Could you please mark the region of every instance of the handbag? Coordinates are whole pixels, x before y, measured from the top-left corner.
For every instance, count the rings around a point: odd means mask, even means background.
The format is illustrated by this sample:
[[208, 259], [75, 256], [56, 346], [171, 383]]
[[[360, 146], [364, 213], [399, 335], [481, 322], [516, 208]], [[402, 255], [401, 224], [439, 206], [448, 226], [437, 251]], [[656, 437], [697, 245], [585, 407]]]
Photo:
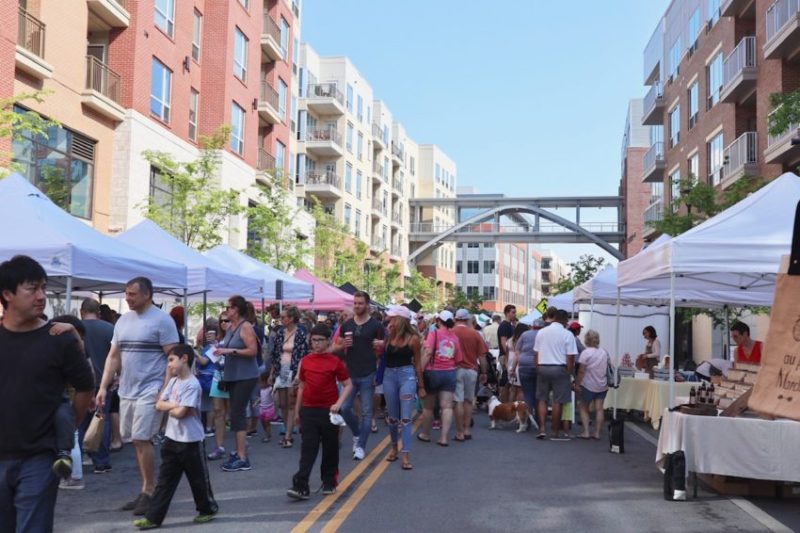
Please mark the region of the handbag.
[[98, 411], [95, 412], [87, 429], [83, 441], [83, 450], [89, 453], [96, 453], [100, 448], [102, 441], [104, 426], [104, 417], [102, 411]]
[[609, 355], [607, 363], [606, 375], [607, 385], [610, 388], [619, 388], [620, 382], [620, 377], [616, 369], [611, 363]]

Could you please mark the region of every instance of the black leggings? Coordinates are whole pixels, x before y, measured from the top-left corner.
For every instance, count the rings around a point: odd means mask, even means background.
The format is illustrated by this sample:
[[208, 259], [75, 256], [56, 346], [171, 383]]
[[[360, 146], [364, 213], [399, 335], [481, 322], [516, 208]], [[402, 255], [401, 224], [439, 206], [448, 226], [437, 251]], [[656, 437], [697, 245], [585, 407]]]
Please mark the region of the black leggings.
[[246, 410], [249, 403], [254, 388], [258, 378], [252, 378], [238, 381], [226, 382], [227, 389], [229, 393], [229, 408], [230, 428], [232, 432], [241, 431], [245, 431], [247, 428]]

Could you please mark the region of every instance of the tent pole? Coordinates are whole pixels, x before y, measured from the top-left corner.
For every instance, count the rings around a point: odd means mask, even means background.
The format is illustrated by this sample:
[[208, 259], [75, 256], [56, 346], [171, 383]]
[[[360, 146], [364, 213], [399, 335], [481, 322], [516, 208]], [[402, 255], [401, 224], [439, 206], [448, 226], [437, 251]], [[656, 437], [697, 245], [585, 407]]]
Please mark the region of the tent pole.
[[184, 343], [188, 342], [189, 337], [188, 328], [188, 289], [185, 288], [183, 294], [184, 321]]
[[203, 291], [203, 309], [202, 313], [203, 321], [201, 326], [201, 330], [203, 333], [203, 337], [201, 340], [201, 346], [206, 343], [206, 338], [207, 330], [206, 332], [207, 312], [207, 291]]
[[99, 303], [102, 304], [103, 300], [103, 291], [99, 291], [98, 295], [99, 297]]
[[724, 306], [725, 316], [725, 329], [726, 335], [723, 344], [725, 350], [724, 357], [725, 360], [729, 360], [730, 356], [730, 332], [729, 311], [729, 307], [727, 304]]
[[588, 327], [591, 328], [593, 325], [594, 304], [594, 295], [592, 295], [590, 303], [590, 310], [589, 323]]
[[[668, 404], [670, 409], [674, 407], [674, 390], [675, 392], [674, 370], [676, 366], [675, 337], [675, 294], [674, 290], [675, 278], [674, 272], [670, 272], [670, 331], [669, 335], [670, 345], [670, 364], [668, 368], [669, 372], [669, 400]], [[658, 413], [654, 416], [659, 416], [662, 414]]]
[[[618, 381], [618, 368], [621, 361], [621, 357], [619, 351], [620, 320], [620, 307], [621, 291], [619, 287], [617, 287], [616, 310], [615, 341], [615, 351], [617, 359], [617, 364], [614, 365], [614, 381]], [[618, 387], [614, 387], [614, 392], [613, 412], [612, 419], [616, 420], [618, 392]], [[593, 308], [593, 302], [592, 304], [592, 310]]]
[[265, 300], [262, 295], [261, 302], [261, 316], [262, 322], [266, 328], [265, 313]]
[[71, 314], [71, 304], [73, 285], [73, 281], [71, 276], [67, 277], [66, 284], [65, 312], [65, 314]]

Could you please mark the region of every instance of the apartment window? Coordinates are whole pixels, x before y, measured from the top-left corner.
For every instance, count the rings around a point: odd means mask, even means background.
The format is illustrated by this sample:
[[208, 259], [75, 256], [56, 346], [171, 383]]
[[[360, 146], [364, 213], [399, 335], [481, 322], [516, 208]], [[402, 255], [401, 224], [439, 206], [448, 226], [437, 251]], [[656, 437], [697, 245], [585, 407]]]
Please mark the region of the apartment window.
[[249, 0], [239, 0], [239, 3], [245, 8], [243, 9], [249, 10]]
[[357, 158], [362, 161], [363, 151], [363, 142], [364, 138], [362, 133], [360, 132], [359, 131], [357, 138]]
[[200, 51], [202, 32], [202, 14], [195, 10], [193, 13], [192, 42], [192, 58], [199, 63], [200, 60]]
[[654, 182], [650, 184], [651, 186], [651, 196], [650, 203], [652, 204], [660, 200], [662, 200], [663, 196], [663, 182]]
[[689, 44], [689, 49], [692, 53], [697, 47], [697, 41], [700, 31], [700, 9], [701, 8], [697, 7], [690, 18], [688, 24], [688, 32], [687, 36]]
[[699, 89], [698, 82], [696, 81], [688, 88], [688, 101], [689, 105], [688, 110], [688, 128], [691, 129], [696, 125], [698, 117], [699, 105]]
[[362, 236], [361, 235], [361, 212], [358, 208], [355, 211], [355, 216], [354, 220], [355, 226], [355, 235], [358, 237]]
[[361, 95], [357, 95], [357, 117], [359, 121], [363, 123], [363, 99]]
[[196, 140], [197, 132], [197, 117], [199, 98], [199, 92], [191, 88], [189, 106], [189, 124], [188, 135], [191, 140]]
[[415, 174], [415, 170], [416, 164], [414, 156], [410, 156], [409, 161], [409, 170], [411, 175], [414, 176]]
[[679, 143], [680, 139], [680, 105], [676, 105], [669, 113], [670, 133], [670, 146], [671, 148], [675, 146]]
[[352, 85], [347, 84], [346, 89], [346, 107], [349, 112], [353, 112], [353, 99], [354, 93]]
[[480, 243], [468, 243], [467, 246], [469, 248], [480, 248]]
[[[41, 190], [57, 205], [74, 216], [91, 220], [94, 173], [94, 159], [96, 143], [80, 134], [56, 124], [45, 131], [46, 135], [34, 135], [24, 130], [12, 138], [13, 160], [19, 167], [19, 171], [34, 185]], [[15, 105], [14, 112], [18, 114], [35, 113]]]
[[670, 192], [672, 197], [670, 198], [673, 211], [677, 211], [678, 205], [677, 203], [680, 197], [681, 185], [681, 179], [680, 170], [676, 169], [669, 177], [671, 188]]
[[495, 300], [496, 297], [495, 292], [496, 288], [493, 286], [484, 286], [483, 289], [483, 299], [489, 301]]
[[171, 178], [156, 167], [151, 165], [150, 167], [149, 186], [149, 204], [164, 208], [171, 205], [174, 194], [173, 182]]
[[357, 199], [361, 199], [362, 195], [362, 183], [363, 175], [361, 171], [360, 170], [356, 172], [356, 197]]
[[389, 192], [385, 191], [383, 193], [383, 198], [382, 207], [384, 211], [388, 212], [388, 208], [389, 202], [388, 196]]
[[353, 168], [350, 163], [346, 163], [345, 170], [345, 191], [352, 194], [352, 186]]
[[278, 111], [284, 122], [288, 122], [286, 113], [287, 113], [286, 105], [288, 90], [288, 86], [283, 80], [279, 78], [278, 83]]
[[466, 294], [469, 297], [477, 297], [479, 294], [479, 287], [475, 286], [467, 286], [466, 289], [467, 289]]
[[244, 109], [234, 102], [231, 108], [231, 150], [239, 155], [243, 155], [244, 151], [245, 113]]
[[696, 184], [700, 175], [699, 166], [699, 154], [695, 152], [688, 160], [688, 177], [686, 177]]
[[353, 152], [353, 134], [354, 128], [352, 123], [348, 122], [346, 130], [346, 146], [347, 150], [351, 153]]
[[350, 205], [350, 204], [345, 203], [344, 208], [344, 223], [348, 229], [348, 231], [351, 227], [351, 213], [352, 209]]
[[721, 51], [713, 59], [706, 68], [708, 85], [707, 102], [707, 109], [711, 109], [715, 104], [719, 102], [720, 94], [723, 82], [723, 57]]
[[461, 274], [462, 272], [462, 266], [463, 262], [462, 260], [458, 260], [456, 263], [456, 272], [457, 274]]
[[243, 81], [246, 81], [247, 65], [247, 57], [248, 39], [238, 27], [235, 29], [234, 48], [234, 54], [233, 69], [234, 75]]
[[472, 274], [478, 274], [480, 271], [479, 266], [480, 262], [478, 261], [468, 261], [467, 264], [467, 273]]
[[155, 0], [154, 7], [154, 23], [172, 39], [174, 32], [175, 6], [175, 0]]
[[707, 143], [708, 161], [708, 169], [709, 183], [716, 185], [721, 181], [723, 164], [723, 152], [724, 148], [723, 143], [723, 134], [721, 131]]
[[275, 161], [276, 168], [280, 173], [284, 170], [285, 163], [286, 146], [281, 142], [277, 140], [275, 142]]
[[171, 95], [171, 85], [172, 71], [170, 70], [156, 58], [152, 58], [151, 81], [151, 87], [150, 108], [151, 114], [168, 123], [170, 121]]
[[495, 261], [493, 260], [485, 260], [484, 263], [484, 273], [488, 274], [492, 274], [495, 273]]
[[720, 18], [720, 0], [708, 0], [708, 13], [709, 25], [713, 27]]
[[287, 21], [282, 17], [281, 18], [279, 26], [280, 30], [280, 47], [282, 52], [282, 56], [285, 61], [288, 58], [289, 44], [289, 25]]
[[677, 77], [679, 73], [679, 66], [682, 55], [682, 50], [680, 41], [680, 37], [678, 37], [673, 44], [670, 50], [669, 58], [670, 60], [670, 81]]

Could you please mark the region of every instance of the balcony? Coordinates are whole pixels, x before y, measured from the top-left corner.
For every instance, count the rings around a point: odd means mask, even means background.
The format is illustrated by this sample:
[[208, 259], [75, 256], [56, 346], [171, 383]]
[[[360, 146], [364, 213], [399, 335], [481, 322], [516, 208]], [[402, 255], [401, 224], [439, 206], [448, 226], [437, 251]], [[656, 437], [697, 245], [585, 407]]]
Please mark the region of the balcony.
[[341, 136], [334, 128], [310, 128], [306, 133], [305, 144], [306, 152], [315, 155], [322, 157], [340, 157], [344, 155], [341, 140]]
[[402, 251], [401, 247], [397, 244], [393, 244], [391, 250], [391, 254], [392, 258], [400, 260], [399, 259], [403, 257], [402, 256]]
[[642, 178], [644, 182], [659, 182], [663, 181], [664, 173], [666, 164], [664, 156], [664, 149], [663, 142], [655, 142], [645, 154], [643, 160], [643, 176]]
[[260, 94], [258, 102], [258, 112], [260, 120], [267, 124], [278, 124], [282, 122], [282, 115], [279, 104], [279, 96], [277, 92], [266, 80], [262, 80]]
[[397, 166], [398, 167], [402, 165], [404, 161], [404, 152], [401, 146], [395, 142], [391, 142], [391, 150], [393, 166]]
[[401, 212], [396, 211], [392, 213], [391, 221], [392, 225], [397, 227], [398, 229], [402, 228], [403, 221]]
[[756, 175], [758, 171], [757, 160], [757, 132], [745, 132], [728, 146], [723, 150], [723, 175], [720, 185], [724, 189], [742, 177]]
[[382, 128], [378, 123], [373, 123], [372, 126], [373, 143], [373, 147], [376, 152], [382, 149], [386, 149], [386, 143], [383, 137], [384, 133]]
[[42, 80], [52, 78], [55, 69], [45, 61], [45, 24], [31, 15], [23, 8], [19, 6], [18, 17], [18, 31], [15, 62], [17, 69], [37, 79]]
[[659, 82], [655, 82], [644, 97], [643, 106], [642, 125], [660, 125], [664, 123], [664, 115], [665, 103], [663, 95], [663, 85]]
[[371, 243], [371, 247], [373, 251], [380, 253], [386, 250], [386, 243], [384, 239], [376, 237], [373, 237]]
[[344, 115], [345, 111], [344, 96], [338, 89], [336, 83], [309, 84], [306, 92], [307, 108], [319, 115]]
[[756, 88], [757, 71], [756, 58], [756, 36], [749, 36], [743, 38], [732, 52], [725, 58], [723, 66], [723, 84], [720, 94], [720, 101], [728, 103], [741, 103], [753, 96]]
[[387, 217], [387, 212], [388, 212], [386, 207], [380, 200], [374, 199], [372, 203], [372, 216], [376, 218]]
[[663, 197], [656, 197], [651, 199], [651, 203], [645, 210], [643, 215], [645, 224], [643, 232], [645, 236], [649, 235], [655, 232], [655, 230], [651, 224], [662, 220], [664, 212], [663, 201]]
[[[792, 163], [800, 159], [800, 146], [796, 146], [792, 144], [792, 139], [800, 136], [800, 124], [791, 124], [787, 130], [778, 135], [768, 135], [768, 140], [767, 147], [764, 152], [764, 161], [771, 164], [776, 163]], [[767, 123], [769, 126], [769, 116]], [[770, 115], [775, 112], [774, 110]]]
[[721, 16], [726, 17], [735, 17], [751, 19], [755, 17], [755, 0], [723, 0], [720, 9]]
[[373, 169], [372, 178], [375, 183], [379, 185], [381, 184], [382, 177], [384, 173], [384, 169], [383, 165], [374, 160], [373, 165]]
[[399, 197], [403, 195], [403, 185], [404, 185], [402, 177], [395, 176], [392, 181], [392, 194]]
[[766, 11], [766, 42], [764, 46], [764, 55], [766, 59], [793, 59], [800, 50], [800, 0], [776, 0]]
[[267, 11], [263, 11], [263, 25], [261, 35], [261, 47], [264, 55], [268, 57], [272, 61], [277, 61], [284, 58], [280, 43], [280, 28], [274, 19], [269, 15]]
[[88, 31], [93, 32], [102, 32], [112, 28], [128, 28], [130, 25], [130, 14], [128, 10], [128, 0], [88, 0], [89, 15], [88, 20]]
[[82, 104], [105, 117], [114, 121], [121, 122], [125, 116], [125, 109], [120, 103], [121, 81], [120, 75], [113, 71], [105, 64], [94, 56], [87, 56], [86, 87], [81, 94]]
[[274, 170], [276, 167], [276, 160], [274, 156], [264, 149], [259, 149], [258, 154], [257, 169], [262, 172], [267, 171]]
[[336, 200], [342, 197], [341, 186], [341, 177], [331, 170], [322, 170], [310, 169], [306, 171], [305, 188], [306, 193], [317, 197], [321, 199], [332, 199]]

